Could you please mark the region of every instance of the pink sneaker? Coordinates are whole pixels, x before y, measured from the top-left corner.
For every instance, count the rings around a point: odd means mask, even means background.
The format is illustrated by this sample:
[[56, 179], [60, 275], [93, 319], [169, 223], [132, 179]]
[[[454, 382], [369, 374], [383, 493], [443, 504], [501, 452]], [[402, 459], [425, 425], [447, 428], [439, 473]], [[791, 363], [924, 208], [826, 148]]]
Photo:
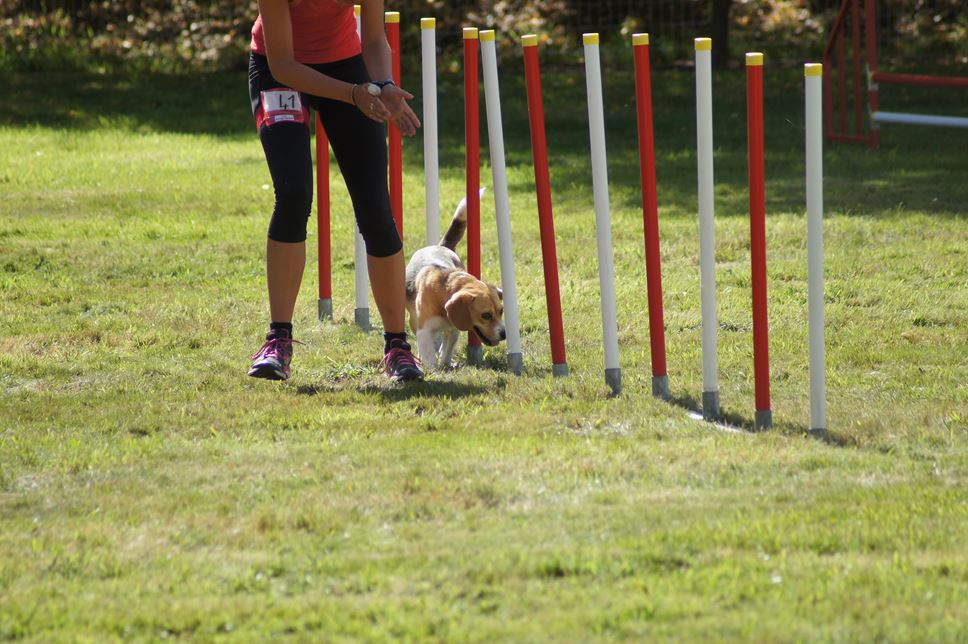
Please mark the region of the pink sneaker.
[[380, 365], [380, 370], [393, 380], [398, 381], [408, 381], [423, 380], [424, 375], [411, 351], [410, 345], [402, 340], [395, 339], [390, 341], [390, 349], [385, 355]]
[[291, 373], [290, 364], [293, 352], [292, 346], [293, 341], [290, 335], [284, 332], [280, 333], [272, 334], [266, 335], [266, 340], [259, 351], [252, 357], [253, 361], [248, 376], [273, 380], [285, 380], [289, 378]]

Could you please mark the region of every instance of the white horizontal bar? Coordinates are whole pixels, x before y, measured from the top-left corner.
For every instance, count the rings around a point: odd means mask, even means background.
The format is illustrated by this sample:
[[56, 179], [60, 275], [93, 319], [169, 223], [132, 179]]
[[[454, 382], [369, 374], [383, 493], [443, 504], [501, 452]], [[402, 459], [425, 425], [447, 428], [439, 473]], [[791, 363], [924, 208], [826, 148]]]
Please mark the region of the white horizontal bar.
[[873, 113], [873, 120], [882, 123], [894, 123], [924, 125], [932, 125], [968, 128], [968, 118], [958, 117], [891, 112], [878, 111]]

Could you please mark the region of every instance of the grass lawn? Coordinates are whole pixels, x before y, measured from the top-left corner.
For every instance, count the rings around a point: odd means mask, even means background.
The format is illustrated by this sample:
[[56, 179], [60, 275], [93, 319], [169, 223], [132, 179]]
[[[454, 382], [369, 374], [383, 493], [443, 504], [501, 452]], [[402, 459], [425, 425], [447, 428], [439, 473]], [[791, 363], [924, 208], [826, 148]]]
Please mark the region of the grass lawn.
[[[526, 370], [521, 378], [506, 374], [504, 348], [486, 349], [487, 369], [459, 369], [407, 387], [392, 384], [376, 371], [382, 339], [353, 327], [351, 215], [340, 178], [334, 173], [334, 323], [318, 324], [313, 254], [297, 311], [295, 376], [284, 384], [250, 380], [244, 373], [267, 325], [262, 248], [272, 197], [262, 153], [248, 113], [244, 72], [200, 77], [78, 73], [6, 74], [0, 111], [0, 639], [47, 641], [126, 639], [364, 639], [513, 640], [682, 639], [966, 641], [968, 633], [968, 135], [960, 131], [886, 125], [880, 151], [829, 145], [825, 154], [828, 441], [807, 437], [808, 411], [802, 77], [799, 70], [767, 69], [767, 228], [774, 432], [725, 432], [688, 416], [701, 392], [693, 78], [684, 70], [654, 73], [661, 239], [672, 404], [652, 399], [632, 79], [626, 69], [605, 74], [623, 396], [610, 400], [604, 380], [583, 74], [580, 67], [549, 73], [544, 81], [570, 377], [552, 379], [522, 74], [507, 65], [502, 90]], [[726, 72], [715, 77], [717, 261], [721, 395], [729, 421], [743, 430], [753, 425], [753, 394], [743, 72]], [[441, 77], [442, 209], [448, 215], [463, 190], [463, 129], [460, 76]], [[405, 143], [406, 247], [412, 251], [423, 242], [423, 167], [420, 139]], [[964, 113], [958, 92], [903, 92], [884, 90], [884, 109]], [[484, 200], [484, 276], [499, 280], [493, 205]]]

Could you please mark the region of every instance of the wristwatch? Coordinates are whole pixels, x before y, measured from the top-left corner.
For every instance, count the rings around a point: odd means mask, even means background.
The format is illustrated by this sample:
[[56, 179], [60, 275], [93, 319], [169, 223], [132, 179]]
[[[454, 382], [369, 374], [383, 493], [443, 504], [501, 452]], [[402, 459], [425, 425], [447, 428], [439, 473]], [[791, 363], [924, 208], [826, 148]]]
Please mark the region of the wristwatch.
[[396, 85], [392, 79], [387, 79], [380, 81], [373, 81], [373, 84], [377, 85], [381, 90], [388, 85]]

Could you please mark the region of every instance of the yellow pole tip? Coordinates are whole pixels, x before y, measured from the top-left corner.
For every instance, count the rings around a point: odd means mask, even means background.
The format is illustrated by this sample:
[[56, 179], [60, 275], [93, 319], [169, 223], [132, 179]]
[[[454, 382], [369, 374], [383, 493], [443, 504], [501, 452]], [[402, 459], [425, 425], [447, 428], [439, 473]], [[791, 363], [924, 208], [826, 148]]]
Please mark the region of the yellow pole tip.
[[584, 33], [583, 36], [583, 45], [599, 45], [599, 33]]
[[432, 17], [421, 18], [421, 29], [435, 29], [436, 25], [436, 19]]
[[385, 23], [400, 23], [400, 13], [395, 11], [389, 11], [385, 13]]
[[521, 36], [521, 45], [525, 47], [538, 46], [538, 39], [537, 35], [533, 34], [529, 34]]
[[483, 30], [479, 32], [480, 40], [484, 42], [493, 42], [496, 38], [496, 34], [494, 30]]
[[477, 40], [479, 36], [478, 29], [473, 27], [464, 27], [463, 30], [463, 38], [466, 40]]
[[757, 52], [746, 53], [746, 66], [762, 66], [764, 61], [764, 54]]
[[695, 51], [711, 51], [712, 47], [712, 42], [711, 38], [702, 38], [695, 38]]
[[355, 4], [354, 7], [354, 12], [356, 16], [360, 16], [361, 14], [361, 5], [359, 4]]
[[632, 39], [633, 41], [633, 46], [649, 45], [649, 33], [637, 33], [633, 35]]
[[819, 63], [806, 63], [804, 66], [804, 76], [822, 76], [823, 65]]

